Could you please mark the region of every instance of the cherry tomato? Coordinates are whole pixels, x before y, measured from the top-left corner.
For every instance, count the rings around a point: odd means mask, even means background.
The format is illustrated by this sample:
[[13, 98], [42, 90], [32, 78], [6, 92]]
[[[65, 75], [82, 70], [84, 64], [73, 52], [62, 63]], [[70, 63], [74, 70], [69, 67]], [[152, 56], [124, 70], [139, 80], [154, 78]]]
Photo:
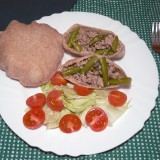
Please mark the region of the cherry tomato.
[[74, 88], [77, 93], [78, 94], [82, 96], [86, 96], [93, 92], [93, 89], [83, 87], [76, 84], [74, 84]]
[[87, 113], [85, 119], [86, 122], [90, 127], [93, 131], [99, 132], [103, 130], [107, 127], [108, 123], [108, 118], [106, 114], [101, 108], [97, 107], [90, 109]]
[[46, 100], [46, 96], [42, 93], [38, 93], [34, 95], [29, 97], [26, 101], [26, 103], [28, 106], [28, 107], [32, 109], [33, 108], [43, 108], [44, 104], [45, 106]]
[[60, 130], [65, 133], [70, 133], [75, 132], [79, 130], [80, 130], [80, 129], [82, 125], [81, 121], [77, 115], [73, 114], [67, 114], [65, 115], [61, 118], [61, 119], [59, 123]]
[[60, 73], [59, 71], [55, 73], [51, 79], [51, 83], [54, 85], [66, 85], [67, 84], [67, 80], [65, 79], [64, 78], [61, 73], [61, 71]]
[[41, 109], [32, 109], [28, 111], [23, 117], [23, 122], [25, 126], [26, 127], [30, 129], [36, 129], [40, 127], [44, 124], [45, 118], [45, 114], [43, 110]]
[[48, 107], [51, 107], [49, 108], [55, 111], [60, 111], [65, 108], [64, 107], [62, 100], [62, 91], [56, 90], [54, 90], [50, 92], [47, 97], [47, 103]]
[[114, 90], [116, 91], [111, 91], [108, 96], [108, 100], [110, 104], [116, 107], [121, 106], [127, 101], [127, 97], [126, 94], [120, 91], [118, 91]]

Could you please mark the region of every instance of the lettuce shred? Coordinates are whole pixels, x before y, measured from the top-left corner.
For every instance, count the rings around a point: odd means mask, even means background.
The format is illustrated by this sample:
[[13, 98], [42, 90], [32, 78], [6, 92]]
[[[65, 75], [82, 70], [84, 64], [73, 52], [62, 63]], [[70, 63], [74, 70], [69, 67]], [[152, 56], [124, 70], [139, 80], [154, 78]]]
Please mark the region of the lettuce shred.
[[62, 101], [63, 101], [65, 108], [60, 112], [54, 111], [50, 109], [46, 104], [44, 108], [43, 109], [44, 111], [46, 116], [45, 121], [46, 128], [55, 128], [59, 126], [59, 122], [62, 117], [66, 114], [73, 113], [79, 116], [83, 125], [83, 126], [87, 127], [87, 125], [85, 121], [85, 117], [87, 113], [91, 108], [95, 107], [99, 107], [104, 110], [105, 113], [107, 114], [109, 123], [107, 124], [110, 126], [112, 126], [115, 121], [126, 112], [129, 107], [129, 102], [126, 102], [123, 106], [119, 107], [115, 107], [110, 104], [109, 103], [107, 97], [110, 91], [110, 90], [103, 89], [99, 90], [95, 90], [90, 94], [86, 96], [81, 96], [77, 94], [73, 88], [73, 86], [69, 84], [70, 85], [65, 86], [61, 85], [62, 86], [54, 86], [49, 82], [40, 87], [41, 88], [43, 93], [47, 96], [50, 91], [55, 90], [61, 90], [63, 93]]

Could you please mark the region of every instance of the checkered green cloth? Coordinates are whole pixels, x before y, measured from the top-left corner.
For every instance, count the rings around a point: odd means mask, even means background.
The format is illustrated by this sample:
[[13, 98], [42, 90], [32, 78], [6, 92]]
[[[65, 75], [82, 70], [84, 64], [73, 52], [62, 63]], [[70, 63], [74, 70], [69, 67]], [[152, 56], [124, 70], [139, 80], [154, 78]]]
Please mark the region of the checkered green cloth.
[[[156, 105], [152, 112], [150, 117], [145, 124], [143, 129], [126, 142], [123, 144], [111, 150], [106, 152], [93, 155], [85, 156], [74, 157], [66, 156], [59, 156], [52, 153], [48, 153], [44, 152], [39, 149], [31, 147], [22, 140], [10, 130], [1, 117], [0, 118], [0, 160], [60, 160], [58, 159], [67, 160], [71, 159], [76, 160], [89, 160], [93, 159], [98, 160], [160, 160], [160, 100], [159, 96], [156, 101]], [[159, 73], [160, 73], [160, 56], [151, 49], [151, 28], [152, 22], [160, 21], [160, 0], [78, 0], [77, 2], [71, 10], [72, 11], [77, 11], [98, 13], [119, 21], [123, 24], [129, 26], [131, 30], [137, 33], [141, 39], [145, 41], [152, 53], [155, 60], [157, 64]]]

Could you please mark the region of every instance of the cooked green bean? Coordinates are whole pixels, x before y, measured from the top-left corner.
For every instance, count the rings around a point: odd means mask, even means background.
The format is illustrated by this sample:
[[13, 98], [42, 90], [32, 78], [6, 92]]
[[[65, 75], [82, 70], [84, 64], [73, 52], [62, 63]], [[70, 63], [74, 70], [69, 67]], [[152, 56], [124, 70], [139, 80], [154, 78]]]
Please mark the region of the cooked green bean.
[[104, 87], [106, 87], [108, 84], [108, 65], [105, 57], [101, 57], [103, 58], [100, 58], [101, 69], [103, 78]]
[[118, 37], [117, 35], [113, 41], [111, 48], [113, 52], [116, 52], [118, 45]]
[[111, 49], [110, 48], [107, 52], [107, 55], [113, 55], [114, 53], [115, 52]]
[[92, 46], [97, 42], [105, 39], [106, 35], [98, 35], [96, 36], [90, 40], [89, 44], [90, 48]]
[[77, 35], [80, 29], [80, 27], [78, 27], [74, 29], [71, 33], [69, 38], [67, 42], [67, 44], [71, 49], [72, 46], [71, 41], [75, 41]]
[[94, 52], [97, 54], [101, 54], [99, 55], [106, 54], [108, 50], [108, 49], [99, 49]]
[[79, 67], [73, 67], [71, 68], [70, 68], [62, 72], [63, 77], [64, 76], [67, 76], [75, 74], [80, 72], [81, 70], [81, 68]]
[[82, 46], [79, 44], [73, 41], [71, 41], [71, 45], [73, 46], [76, 51], [81, 52], [82, 50]]
[[111, 55], [115, 53], [110, 49], [98, 49], [98, 51], [97, 49], [95, 53], [97, 54], [104, 55], [102, 54], [107, 55]]
[[84, 66], [81, 71], [81, 73], [85, 73], [84, 74], [88, 72], [98, 60], [99, 59], [95, 56], [93, 56]]
[[129, 77], [124, 77], [126, 78], [113, 79], [109, 79], [109, 84], [112, 85], [126, 84], [127, 85], [131, 84], [132, 79]]

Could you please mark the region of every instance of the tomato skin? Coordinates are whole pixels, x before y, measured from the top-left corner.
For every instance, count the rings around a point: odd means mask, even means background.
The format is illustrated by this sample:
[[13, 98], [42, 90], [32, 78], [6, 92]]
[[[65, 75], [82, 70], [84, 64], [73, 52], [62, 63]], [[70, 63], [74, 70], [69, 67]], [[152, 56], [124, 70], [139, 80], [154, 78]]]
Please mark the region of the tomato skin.
[[64, 115], [61, 119], [59, 123], [59, 127], [62, 132], [66, 133], [70, 133], [75, 132], [79, 130], [80, 130], [80, 129], [82, 125], [82, 123], [78, 116], [74, 114], [68, 114]]
[[64, 78], [61, 73], [61, 71], [60, 73], [59, 71], [55, 73], [51, 79], [52, 86], [53, 85], [66, 85], [67, 84], [67, 80], [65, 79]]
[[23, 117], [23, 124], [24, 124], [26, 128], [31, 129], [33, 130], [38, 128], [42, 126], [44, 124], [45, 118], [45, 114], [43, 110], [41, 109], [32, 109], [28, 111]]
[[101, 108], [97, 107], [93, 108], [91, 108], [87, 113], [85, 119], [86, 123], [88, 124], [93, 131], [98, 132], [102, 131], [107, 127], [108, 123], [108, 118], [106, 114]]
[[86, 96], [92, 93], [93, 91], [93, 89], [83, 87], [76, 84], [74, 84], [74, 89], [77, 93], [78, 94], [82, 96]]
[[56, 90], [54, 90], [50, 92], [47, 97], [47, 104], [49, 108], [55, 111], [60, 111], [65, 108], [64, 107], [62, 100], [62, 91]]
[[37, 108], [43, 108], [44, 104], [45, 106], [46, 100], [46, 96], [42, 93], [38, 93], [34, 95], [29, 97], [28, 99], [27, 97], [26, 103], [28, 106], [28, 107], [32, 109]]
[[110, 104], [116, 107], [122, 106], [127, 100], [127, 95], [124, 93], [120, 91], [114, 90], [115, 91], [111, 91], [108, 96], [108, 100]]

